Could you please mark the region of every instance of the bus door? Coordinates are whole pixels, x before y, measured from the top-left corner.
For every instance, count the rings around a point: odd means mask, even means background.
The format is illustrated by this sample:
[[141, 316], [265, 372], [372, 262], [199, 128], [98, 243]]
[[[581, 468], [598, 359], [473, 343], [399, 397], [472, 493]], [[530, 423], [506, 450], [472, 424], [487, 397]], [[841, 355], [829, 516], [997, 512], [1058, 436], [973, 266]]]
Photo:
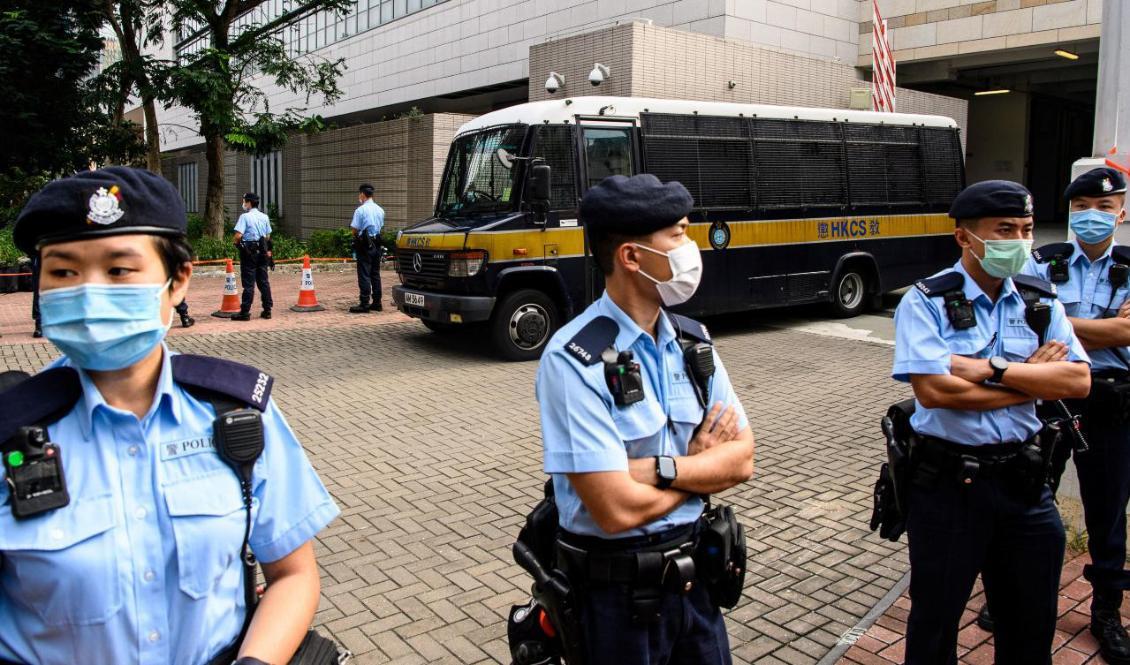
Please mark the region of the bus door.
[[[582, 194], [605, 178], [614, 175], [632, 176], [638, 172], [639, 152], [635, 118], [592, 117], [578, 116], [578, 153], [580, 157], [580, 178]], [[589, 303], [600, 296], [604, 287], [603, 275], [589, 252], [586, 241], [586, 296]]]

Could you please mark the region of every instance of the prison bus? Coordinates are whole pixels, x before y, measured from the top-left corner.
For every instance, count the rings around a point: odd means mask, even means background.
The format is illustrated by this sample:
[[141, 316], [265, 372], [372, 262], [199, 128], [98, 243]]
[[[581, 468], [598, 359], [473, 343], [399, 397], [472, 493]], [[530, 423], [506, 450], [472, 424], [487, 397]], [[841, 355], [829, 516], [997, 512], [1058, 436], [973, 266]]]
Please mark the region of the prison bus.
[[513, 360], [536, 359], [555, 330], [603, 293], [603, 279], [590, 254], [576, 208], [584, 192], [607, 176], [646, 173], [681, 182], [695, 199], [688, 232], [702, 250], [704, 274], [696, 296], [674, 310], [692, 317], [786, 305], [826, 302], [839, 317], [858, 315], [884, 293], [903, 287], [957, 260], [947, 206], [964, 185], [962, 150], [957, 123], [946, 117], [827, 109], [617, 97], [579, 97], [521, 104], [483, 115], [462, 126], [450, 147], [433, 216], [398, 233], [396, 263], [400, 281], [391, 294], [398, 309], [439, 333], [484, 326], [502, 356]]

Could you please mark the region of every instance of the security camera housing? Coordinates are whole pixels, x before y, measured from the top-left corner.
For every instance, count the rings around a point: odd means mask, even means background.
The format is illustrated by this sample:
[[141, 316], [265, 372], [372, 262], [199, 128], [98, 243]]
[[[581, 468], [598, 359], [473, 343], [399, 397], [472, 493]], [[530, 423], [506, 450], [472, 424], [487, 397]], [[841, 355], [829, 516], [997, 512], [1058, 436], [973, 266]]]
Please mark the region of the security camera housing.
[[593, 87], [598, 86], [610, 77], [610, 71], [608, 67], [597, 62], [589, 75], [588, 80]]
[[555, 72], [551, 72], [545, 83], [545, 89], [549, 94], [553, 94], [558, 91], [564, 82], [564, 77], [563, 77]]

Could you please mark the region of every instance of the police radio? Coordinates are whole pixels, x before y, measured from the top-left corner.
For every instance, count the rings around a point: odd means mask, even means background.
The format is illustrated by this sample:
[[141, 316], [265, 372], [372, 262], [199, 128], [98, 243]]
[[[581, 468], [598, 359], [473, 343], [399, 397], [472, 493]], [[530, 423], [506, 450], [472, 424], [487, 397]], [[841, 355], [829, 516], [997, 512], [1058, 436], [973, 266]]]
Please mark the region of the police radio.
[[627, 350], [618, 352], [610, 347], [602, 352], [601, 359], [604, 364], [604, 371], [606, 382], [617, 406], [627, 406], [642, 401], [644, 397], [644, 393], [640, 365], [634, 361], [633, 351]]
[[3, 461], [6, 472], [6, 479], [11, 497], [11, 508], [15, 519], [24, 519], [66, 506], [69, 502], [59, 446], [48, 440], [46, 429], [41, 427], [21, 427], [13, 438], [14, 445], [5, 446]]

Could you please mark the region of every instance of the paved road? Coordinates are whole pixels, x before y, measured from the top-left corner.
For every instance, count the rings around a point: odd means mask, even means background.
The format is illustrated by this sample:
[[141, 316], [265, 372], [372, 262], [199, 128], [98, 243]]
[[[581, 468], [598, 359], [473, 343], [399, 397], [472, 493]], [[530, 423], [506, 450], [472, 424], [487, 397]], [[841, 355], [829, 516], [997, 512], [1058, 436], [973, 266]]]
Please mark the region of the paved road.
[[[275, 395], [344, 513], [318, 540], [324, 591], [316, 621], [358, 654], [358, 663], [508, 663], [504, 622], [509, 605], [523, 601], [529, 580], [511, 561], [509, 549], [524, 514], [541, 493], [540, 436], [532, 388], [535, 363], [505, 364], [483, 354], [476, 339], [437, 336], [388, 314], [369, 320], [326, 314], [328, 324], [236, 330], [223, 321], [223, 334], [174, 335], [171, 342], [180, 351], [221, 355], [268, 368], [278, 379]], [[756, 478], [723, 498], [736, 504], [751, 541], [748, 584], [742, 604], [728, 614], [736, 663], [814, 663], [900, 578], [906, 567], [904, 550], [865, 532], [872, 482], [881, 449], [877, 418], [887, 405], [908, 391], [889, 379], [890, 345], [779, 328], [791, 324], [781, 313], [760, 313], [713, 320], [718, 346], [752, 421], [758, 445]], [[0, 367], [34, 370], [52, 358], [53, 347], [16, 336], [0, 347]], [[318, 276], [328, 292], [350, 275]]]

